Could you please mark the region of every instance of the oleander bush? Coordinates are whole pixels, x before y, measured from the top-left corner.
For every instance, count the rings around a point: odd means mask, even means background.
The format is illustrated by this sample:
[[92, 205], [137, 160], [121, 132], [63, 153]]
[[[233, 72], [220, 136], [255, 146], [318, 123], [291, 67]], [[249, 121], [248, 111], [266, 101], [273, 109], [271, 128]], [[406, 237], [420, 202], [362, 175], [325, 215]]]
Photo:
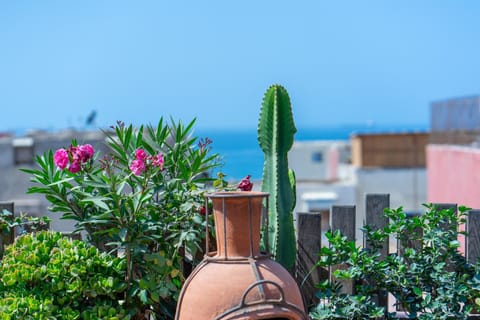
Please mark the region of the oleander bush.
[[[342, 265], [334, 273], [334, 279], [320, 283], [318, 296], [321, 302], [311, 313], [312, 319], [365, 319], [372, 318], [397, 319], [401, 317], [399, 312], [389, 312], [375, 303], [375, 297], [388, 293], [395, 297], [399, 309], [411, 319], [468, 319], [469, 314], [480, 306], [480, 263], [474, 261], [469, 263], [459, 251], [460, 245], [457, 237], [465, 232], [459, 231], [459, 225], [466, 222], [465, 216], [469, 208], [459, 207], [459, 213], [452, 209], [439, 209], [432, 205], [426, 205], [426, 212], [418, 216], [410, 217], [401, 209], [385, 209], [385, 215], [390, 221], [383, 229], [372, 226], [364, 226], [363, 231], [367, 244], [367, 248], [356, 246], [355, 242], [347, 240], [340, 232], [328, 232], [327, 236], [330, 246], [322, 248], [317, 266], [327, 268]], [[380, 252], [387, 238], [395, 238], [403, 249], [399, 252], [390, 254], [386, 257], [381, 257]], [[345, 280], [353, 281], [355, 285], [355, 294], [344, 293], [341, 282]]]
[[30, 175], [34, 185], [27, 192], [43, 194], [50, 203], [50, 210], [59, 214], [62, 219], [75, 220], [77, 231], [85, 235], [84, 239], [100, 250], [122, 258], [124, 268], [126, 288], [123, 299], [126, 307], [136, 309], [133, 319], [173, 319], [176, 303], [182, 285], [185, 280], [184, 272], [196, 264], [203, 255], [203, 243], [205, 238], [204, 195], [207, 185], [214, 180], [210, 177], [211, 170], [220, 164], [218, 155], [211, 153], [211, 139], [199, 139], [193, 135], [194, 120], [185, 124], [173, 121], [167, 122], [161, 118], [155, 127], [151, 125], [136, 127], [119, 122], [109, 130], [105, 131], [108, 154], [101, 155], [95, 152], [94, 146], [73, 140], [70, 146], [46, 152], [36, 157], [38, 168], [22, 170]]
[[25, 319], [130, 319], [129, 312], [122, 305], [122, 300], [126, 289], [125, 278], [125, 260], [101, 252], [96, 248], [82, 241], [69, 239], [57, 232], [42, 231], [35, 234], [26, 234], [17, 238], [14, 244], [6, 247], [6, 251], [0, 266], [0, 320]]

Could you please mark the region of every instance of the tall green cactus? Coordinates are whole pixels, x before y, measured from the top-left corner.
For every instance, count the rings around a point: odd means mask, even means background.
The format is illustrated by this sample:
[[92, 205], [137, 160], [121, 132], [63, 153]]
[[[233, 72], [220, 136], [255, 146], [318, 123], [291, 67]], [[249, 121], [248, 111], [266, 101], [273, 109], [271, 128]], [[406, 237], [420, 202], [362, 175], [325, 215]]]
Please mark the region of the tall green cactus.
[[296, 256], [296, 242], [293, 221], [293, 211], [296, 199], [295, 188], [295, 177], [293, 171], [289, 170], [287, 154], [292, 147], [296, 130], [294, 123], [290, 100], [289, 96], [285, 88], [279, 85], [272, 85], [265, 93], [261, 108], [258, 127], [258, 142], [264, 153], [264, 161], [262, 185], [262, 191], [270, 193], [269, 202], [269, 224], [264, 234], [264, 240], [268, 237], [270, 250], [275, 260], [281, 264], [288, 270], [293, 270]]

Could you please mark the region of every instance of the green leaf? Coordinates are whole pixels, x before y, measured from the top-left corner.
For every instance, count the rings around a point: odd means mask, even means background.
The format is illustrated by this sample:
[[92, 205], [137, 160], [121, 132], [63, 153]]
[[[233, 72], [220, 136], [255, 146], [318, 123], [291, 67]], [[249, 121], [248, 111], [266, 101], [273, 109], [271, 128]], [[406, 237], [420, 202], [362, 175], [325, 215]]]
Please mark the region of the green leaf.
[[415, 295], [420, 296], [422, 296], [423, 292], [420, 288], [416, 287], [413, 287], [413, 293], [414, 291]]
[[431, 294], [426, 294], [424, 298], [424, 303], [425, 305], [429, 305], [431, 302], [432, 298]]
[[68, 177], [70, 178], [66, 178], [56, 181], [53, 182], [47, 185], [50, 187], [56, 186], [69, 182], [74, 181], [74, 178], [72, 177]]
[[146, 290], [140, 290], [139, 297], [142, 303], [147, 304], [148, 302], [148, 295]]
[[104, 201], [108, 201], [111, 199], [104, 197], [90, 197], [80, 200], [80, 202], [85, 203], [91, 202], [92, 203], [101, 208], [102, 209], [107, 210], [111, 209], [109, 207]]

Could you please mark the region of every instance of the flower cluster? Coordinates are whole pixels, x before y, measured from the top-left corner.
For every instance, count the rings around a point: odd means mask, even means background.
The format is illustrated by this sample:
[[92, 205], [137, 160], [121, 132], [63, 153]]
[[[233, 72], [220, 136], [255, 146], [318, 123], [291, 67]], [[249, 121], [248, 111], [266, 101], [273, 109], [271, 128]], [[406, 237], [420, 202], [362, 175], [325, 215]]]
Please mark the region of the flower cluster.
[[237, 188], [241, 190], [242, 191], [251, 191], [253, 187], [253, 183], [250, 180], [251, 176], [249, 175], [246, 176], [246, 177], [242, 179], [240, 183], [238, 184]]
[[142, 174], [146, 170], [148, 165], [151, 164], [152, 166], [160, 168], [160, 170], [163, 170], [164, 162], [163, 154], [157, 154], [153, 156], [148, 156], [144, 149], [137, 149], [135, 153], [135, 159], [131, 163], [129, 167], [132, 173], [137, 176]]
[[85, 145], [71, 146], [67, 149], [61, 148], [55, 151], [54, 156], [54, 162], [56, 166], [62, 170], [66, 169], [68, 167], [69, 172], [75, 173], [79, 172], [82, 168], [82, 164], [86, 163], [93, 158], [95, 152], [93, 147], [89, 144], [83, 144]]
[[[173, 120], [169, 124], [161, 118], [156, 125], [147, 125], [136, 128], [120, 121], [110, 130], [103, 130], [104, 144], [102, 150], [95, 150], [87, 145], [81, 146], [75, 140], [56, 151], [47, 151], [35, 158], [37, 167], [22, 169], [31, 176], [31, 181], [36, 184], [30, 187], [28, 192], [44, 195], [49, 203], [49, 209], [75, 224], [75, 230], [82, 233], [82, 237], [102, 251], [107, 252], [123, 252], [121, 273], [124, 280], [121, 287], [126, 289], [125, 293], [112, 294], [113, 298], [123, 297], [123, 305], [132, 319], [145, 319], [151, 313], [163, 319], [171, 319], [184, 279], [182, 272], [183, 266], [195, 267], [198, 262], [196, 258], [205, 255], [202, 244], [206, 236], [205, 223], [213, 226], [213, 218], [204, 223], [198, 216], [213, 208], [206, 206], [204, 194], [211, 179], [208, 174], [221, 164], [219, 154], [211, 154], [210, 139], [206, 138], [196, 145], [197, 140], [192, 131], [194, 120], [186, 125]], [[158, 297], [158, 288], [165, 288], [164, 292]], [[161, 256], [167, 264], [156, 258]], [[150, 284], [145, 289], [144, 283]]]

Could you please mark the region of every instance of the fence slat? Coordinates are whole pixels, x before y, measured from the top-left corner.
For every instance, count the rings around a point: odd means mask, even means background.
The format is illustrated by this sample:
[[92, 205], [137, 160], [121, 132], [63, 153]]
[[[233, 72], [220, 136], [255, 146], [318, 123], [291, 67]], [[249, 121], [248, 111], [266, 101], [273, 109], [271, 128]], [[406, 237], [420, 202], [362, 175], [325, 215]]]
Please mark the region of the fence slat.
[[[456, 211], [457, 213], [457, 204], [453, 203], [436, 203], [433, 205], [439, 209], [437, 210], [444, 210], [453, 209], [455, 213]], [[444, 230], [448, 229], [448, 225], [442, 225], [442, 226]]]
[[[450, 209], [454, 210], [455, 213], [457, 213], [457, 204], [453, 203], [434, 203], [433, 205], [439, 210], [450, 210]], [[448, 263], [445, 268], [450, 271], [454, 271], [455, 270], [455, 266], [452, 263]], [[441, 223], [440, 225], [443, 230], [447, 230], [451, 227], [446, 223]], [[459, 226], [457, 225], [455, 225], [455, 226], [458, 231]]]
[[[6, 245], [12, 244], [14, 241], [14, 228], [10, 228], [9, 232], [5, 233], [0, 231], [0, 259], [3, 257], [4, 247]], [[12, 213], [11, 222], [13, 221], [14, 206], [14, 202], [0, 201], [0, 213], [3, 213], [4, 209]]]
[[[356, 206], [332, 206], [330, 214], [330, 219], [331, 229], [334, 233], [334, 231], [338, 230], [350, 241], [355, 241], [355, 229], [356, 221], [355, 217], [356, 213]], [[354, 294], [354, 281], [340, 281], [342, 284], [342, 293]], [[339, 265], [332, 268], [331, 273], [338, 269], [343, 269], [346, 267], [342, 265]]]
[[[384, 215], [384, 209], [390, 207], [390, 194], [366, 194], [366, 224], [377, 228], [381, 228], [385, 227], [388, 223], [388, 219]], [[388, 255], [389, 249], [389, 242], [387, 237], [385, 244], [380, 252], [383, 259]], [[365, 247], [369, 248], [368, 243]]]
[[[403, 257], [407, 248], [413, 249], [418, 252], [418, 251], [422, 250], [423, 241], [419, 240], [415, 240], [409, 237], [409, 234], [401, 234], [402, 238], [397, 240], [397, 254]], [[414, 238], [418, 239], [423, 237], [423, 229], [419, 227], [413, 230]], [[410, 212], [406, 214], [406, 219], [412, 219], [422, 215], [422, 213], [416, 212]], [[396, 305], [396, 310], [401, 312], [405, 312], [405, 308], [401, 305]]]
[[356, 207], [354, 206], [340, 206], [334, 205], [331, 209], [330, 222], [332, 231], [338, 230], [351, 241], [355, 240], [355, 227], [356, 219], [355, 221]]
[[455, 203], [434, 203], [433, 205], [437, 207], [439, 210], [448, 209], [454, 209], [456, 212], [457, 208], [457, 204]]
[[321, 213], [297, 213], [297, 255], [295, 276], [297, 281], [300, 285], [308, 306], [318, 303], [318, 299], [316, 299], [315, 295], [317, 291], [315, 285], [326, 279], [329, 275], [322, 268], [314, 268], [318, 258], [318, 254], [321, 249]]
[[[390, 207], [390, 194], [366, 194], [366, 224], [372, 226], [376, 228], [381, 228], [385, 227], [388, 223], [388, 219], [384, 215], [384, 209]], [[388, 297], [387, 292], [377, 292], [377, 302], [378, 306], [386, 308], [388, 307]], [[387, 238], [384, 243], [383, 247], [380, 251], [380, 259], [386, 258], [389, 252], [389, 239]], [[368, 248], [371, 246], [367, 243], [365, 246]]]
[[[422, 241], [418, 240], [414, 240], [410, 239], [407, 236], [407, 240], [402, 239], [397, 242], [397, 249], [399, 256], [403, 256], [405, 252], [405, 249], [410, 248], [415, 250], [418, 251], [422, 249]], [[417, 228], [413, 230], [414, 233], [416, 238], [421, 238], [423, 235], [423, 229], [421, 228]], [[414, 212], [415, 213], [406, 213], [406, 218], [408, 219], [412, 219], [416, 217], [420, 216], [423, 214]]]
[[467, 214], [467, 225], [466, 230], [467, 234], [466, 241], [466, 253], [467, 261], [471, 263], [475, 263], [480, 256], [480, 210], [470, 210]]

